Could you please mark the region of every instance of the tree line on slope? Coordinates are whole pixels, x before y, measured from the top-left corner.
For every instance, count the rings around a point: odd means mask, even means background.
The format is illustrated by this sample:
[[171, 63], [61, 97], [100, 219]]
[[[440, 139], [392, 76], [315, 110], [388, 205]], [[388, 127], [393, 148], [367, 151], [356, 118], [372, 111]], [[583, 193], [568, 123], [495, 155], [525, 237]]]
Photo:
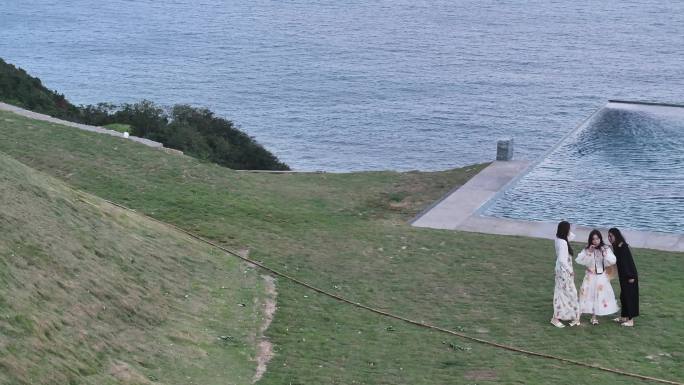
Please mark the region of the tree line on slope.
[[289, 170], [288, 166], [267, 150], [254, 139], [236, 127], [232, 121], [217, 116], [209, 109], [180, 104], [165, 108], [153, 102], [145, 100], [135, 103], [116, 104], [106, 103], [76, 106], [70, 103], [63, 94], [47, 89], [38, 78], [31, 76], [24, 70], [6, 62], [0, 58], [0, 100], [20, 107], [66, 120], [98, 126], [103, 126], [116, 123], [130, 125], [131, 134], [163, 143], [167, 147], [180, 150], [193, 157], [235, 169]]

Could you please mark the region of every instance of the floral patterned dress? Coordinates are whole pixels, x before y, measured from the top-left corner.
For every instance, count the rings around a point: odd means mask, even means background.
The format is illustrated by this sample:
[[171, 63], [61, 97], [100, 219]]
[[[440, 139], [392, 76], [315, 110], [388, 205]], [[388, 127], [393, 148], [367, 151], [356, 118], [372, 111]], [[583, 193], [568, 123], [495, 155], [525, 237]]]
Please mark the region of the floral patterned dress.
[[571, 256], [568, 251], [568, 244], [564, 239], [556, 238], [555, 241], [556, 259], [555, 276], [555, 283], [553, 303], [554, 309], [554, 318], [562, 320], [575, 320], [579, 319], [579, 309], [577, 291], [574, 280], [574, 276]]
[[577, 263], [586, 266], [586, 271], [584, 279], [580, 289], [580, 293], [579, 297], [581, 313], [597, 315], [607, 315], [615, 313], [619, 310], [611, 284], [608, 275], [604, 270], [608, 267], [616, 264], [616, 258], [611, 249], [604, 245], [601, 249], [591, 250], [585, 248], [580, 253], [576, 259]]

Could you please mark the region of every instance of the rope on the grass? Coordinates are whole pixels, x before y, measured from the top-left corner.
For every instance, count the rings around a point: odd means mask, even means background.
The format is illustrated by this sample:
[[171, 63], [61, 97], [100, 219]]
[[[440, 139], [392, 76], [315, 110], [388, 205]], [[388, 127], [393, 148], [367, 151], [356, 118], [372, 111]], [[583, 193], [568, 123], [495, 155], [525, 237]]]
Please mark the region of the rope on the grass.
[[[337, 300], [377, 314], [421, 327], [452, 335], [481, 344], [535, 357], [550, 359], [578, 366], [602, 371], [633, 378], [666, 384], [677, 385], [684, 385], [684, 383], [610, 368], [544, 353], [535, 352], [482, 339], [458, 332], [400, 316], [353, 301], [324, 290], [260, 263], [216, 243], [170, 223], [154, 218], [118, 203], [103, 199], [108, 203], [143, 217], [179, 232], [183, 233], [201, 242], [221, 250], [226, 253], [278, 276], [319, 293]], [[77, 191], [83, 195], [88, 196], [92, 195], [81, 191]], [[94, 204], [82, 198], [87, 203]]]

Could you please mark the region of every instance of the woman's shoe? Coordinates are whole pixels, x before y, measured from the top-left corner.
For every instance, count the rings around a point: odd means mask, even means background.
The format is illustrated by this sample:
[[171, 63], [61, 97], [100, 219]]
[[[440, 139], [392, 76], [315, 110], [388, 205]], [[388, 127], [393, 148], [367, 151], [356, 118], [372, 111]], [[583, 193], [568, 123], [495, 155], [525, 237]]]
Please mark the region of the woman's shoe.
[[575, 320], [573, 321], [568, 325], [572, 327], [577, 326], [581, 326], [581, 324], [580, 320]]
[[629, 327], [634, 327], [634, 323], [633, 320], [629, 320], [620, 324], [622, 325], [620, 326]]
[[594, 325], [598, 325], [599, 323], [598, 319], [594, 318], [591, 319], [591, 324]]
[[559, 328], [563, 328], [566, 326], [559, 320], [555, 320], [553, 319], [549, 322], [553, 325]]
[[618, 317], [611, 320], [617, 323], [622, 323], [627, 321], [628, 320], [622, 317]]

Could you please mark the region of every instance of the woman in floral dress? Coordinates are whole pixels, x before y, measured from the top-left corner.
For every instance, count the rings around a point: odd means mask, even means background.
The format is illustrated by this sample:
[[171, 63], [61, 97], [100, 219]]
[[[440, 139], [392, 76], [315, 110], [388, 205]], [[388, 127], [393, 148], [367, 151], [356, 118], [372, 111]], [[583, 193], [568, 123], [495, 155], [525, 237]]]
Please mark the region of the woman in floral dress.
[[600, 231], [595, 229], [590, 232], [587, 246], [581, 251], [577, 257], [576, 262], [586, 267], [586, 273], [580, 291], [579, 300], [581, 313], [592, 314], [591, 323], [595, 325], [599, 323], [597, 316], [601, 316], [616, 313], [619, 309], [615, 297], [606, 269], [607, 268], [616, 264], [616, 258], [609, 246], [604, 244]]
[[554, 309], [553, 316], [550, 322], [555, 326], [561, 328], [566, 327], [560, 320], [571, 321], [570, 326], [575, 326], [580, 324], [577, 291], [574, 281], [574, 274], [572, 260], [573, 250], [568, 241], [574, 239], [574, 235], [570, 230], [570, 222], [563, 221], [558, 224], [555, 242], [556, 259], [555, 274], [555, 283], [553, 303]]

